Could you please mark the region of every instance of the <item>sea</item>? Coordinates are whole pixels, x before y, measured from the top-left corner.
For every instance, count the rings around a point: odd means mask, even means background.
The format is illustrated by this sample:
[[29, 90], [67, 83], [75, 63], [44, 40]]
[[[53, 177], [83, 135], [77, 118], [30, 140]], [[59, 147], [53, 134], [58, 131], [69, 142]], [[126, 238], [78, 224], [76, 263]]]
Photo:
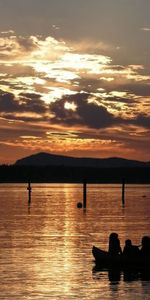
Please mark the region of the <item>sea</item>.
[[119, 184], [87, 184], [87, 198], [86, 209], [78, 208], [78, 203], [83, 201], [83, 184], [32, 184], [31, 199], [28, 196], [27, 184], [20, 184], [0, 184], [0, 299], [5, 300], [44, 300], [48, 299], [59, 300], [74, 300], [78, 299], [87, 300], [97, 300], [101, 299], [114, 300], [118, 299], [125, 300], [150, 300], [150, 280], [149, 275], [143, 278], [138, 274], [129, 274], [132, 276], [127, 276], [122, 272], [118, 274], [110, 274], [110, 271], [106, 269], [96, 269], [94, 259], [92, 255], [92, 245], [108, 250], [108, 239], [111, 232], [117, 232], [119, 236], [122, 249], [126, 239], [131, 239], [134, 245], [141, 245], [141, 238], [145, 235], [150, 235], [150, 185], [125, 185], [125, 206], [122, 205], [122, 186]]

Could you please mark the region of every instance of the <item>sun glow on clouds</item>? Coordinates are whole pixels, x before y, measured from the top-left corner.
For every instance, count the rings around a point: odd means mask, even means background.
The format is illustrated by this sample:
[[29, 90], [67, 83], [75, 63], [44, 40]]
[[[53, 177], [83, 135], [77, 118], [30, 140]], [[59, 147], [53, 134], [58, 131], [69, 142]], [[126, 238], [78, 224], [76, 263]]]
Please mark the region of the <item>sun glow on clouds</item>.
[[76, 106], [74, 102], [70, 102], [72, 103], [66, 101], [64, 105], [64, 108], [70, 110], [76, 111], [77, 106]]
[[62, 67], [70, 67], [76, 70], [88, 70], [90, 74], [91, 72], [96, 73], [100, 71], [101, 67], [102, 66], [111, 62], [111, 59], [108, 57], [101, 55], [84, 54], [66, 53], [62, 59]]
[[47, 87], [45, 88], [49, 91], [47, 93], [43, 93], [43, 96], [42, 94], [41, 99], [46, 103], [51, 103], [56, 101], [66, 95], [71, 95], [76, 94], [76, 92], [62, 87], [58, 88], [59, 87]]
[[36, 78], [28, 76], [29, 77], [19, 77], [12, 79], [12, 82], [15, 86], [17, 83], [17, 85], [21, 84], [20, 85], [30, 86], [34, 86], [35, 84], [38, 85], [43, 85], [47, 82], [45, 80], [37, 77]]
[[[16, 147], [29, 147], [32, 151], [37, 149], [58, 152], [62, 153], [66, 151], [77, 154], [79, 150], [85, 154], [92, 153], [100, 156], [99, 149], [103, 152], [110, 153], [115, 146], [117, 154], [119, 147], [124, 147], [125, 151], [131, 154], [128, 139], [128, 130], [131, 130], [130, 135], [134, 138], [139, 137], [139, 144], [144, 135], [149, 134], [143, 128], [149, 128], [150, 98], [149, 88], [150, 82], [150, 76], [146, 73], [143, 65], [113, 65], [113, 59], [107, 55], [97, 54], [97, 44], [89, 43], [83, 41], [77, 45], [58, 40], [53, 37], [29, 36], [30, 37], [17, 36], [11, 31], [1, 33], [0, 40], [0, 115], [7, 123], [7, 132], [8, 139], [2, 140], [1, 143]], [[100, 42], [99, 44], [103, 51], [108, 50], [108, 45]], [[18, 134], [18, 124], [23, 121], [24, 127], [19, 131], [23, 131]], [[39, 135], [31, 132], [33, 128], [40, 132]], [[70, 127], [76, 131], [75, 135], [71, 134]], [[139, 134], [139, 128], [142, 128], [142, 138]], [[69, 132], [65, 136], [63, 132]], [[8, 131], [12, 132], [9, 137]], [[16, 137], [13, 141], [12, 135]], [[0, 119], [0, 124], [2, 124], [2, 119]]]
[[26, 139], [33, 140], [31, 139], [35, 140], [40, 139], [39, 137], [35, 136], [20, 136], [21, 139]]

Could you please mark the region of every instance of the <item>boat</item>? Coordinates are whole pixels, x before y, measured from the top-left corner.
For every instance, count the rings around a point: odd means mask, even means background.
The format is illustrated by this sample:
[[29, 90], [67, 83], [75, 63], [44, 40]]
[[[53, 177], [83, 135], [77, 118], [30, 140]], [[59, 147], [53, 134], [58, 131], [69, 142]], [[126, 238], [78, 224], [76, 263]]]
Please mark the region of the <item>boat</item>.
[[126, 269], [130, 269], [145, 270], [150, 271], [150, 257], [143, 257], [139, 255], [130, 257], [123, 255], [110, 255], [109, 252], [103, 250], [95, 246], [94, 245], [92, 249], [92, 253], [93, 255], [95, 260], [96, 266], [100, 267], [111, 268], [118, 268], [123, 270]]

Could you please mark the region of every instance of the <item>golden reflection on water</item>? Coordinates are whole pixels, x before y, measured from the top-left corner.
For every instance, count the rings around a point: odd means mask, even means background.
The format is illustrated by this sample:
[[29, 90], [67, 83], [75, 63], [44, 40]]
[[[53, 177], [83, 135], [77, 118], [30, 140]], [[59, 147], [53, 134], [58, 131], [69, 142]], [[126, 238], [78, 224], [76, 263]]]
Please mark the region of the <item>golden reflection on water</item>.
[[[122, 209], [121, 200], [121, 191], [120, 186], [103, 185], [88, 185], [87, 198], [87, 207], [86, 211], [77, 208], [77, 202], [82, 201], [83, 194], [82, 185], [52, 184], [34, 184], [32, 190], [32, 200], [29, 209], [28, 204], [28, 197], [25, 185], [0, 185], [1, 206], [0, 223], [1, 232], [0, 241], [1, 256], [0, 275], [0, 299], [9, 300], [15, 297], [15, 300], [26, 299], [81, 299], [100, 299], [118, 299], [118, 293], [123, 300], [130, 299], [130, 292], [128, 295], [128, 284], [124, 283], [122, 275], [116, 288], [110, 286], [108, 275], [105, 271], [100, 272], [100, 279], [96, 274], [92, 276], [92, 270], [94, 266], [91, 250], [93, 244], [101, 247], [107, 250], [108, 238], [111, 231], [118, 231], [122, 246], [125, 239], [130, 237], [134, 243], [140, 244], [141, 236], [150, 232], [150, 219], [149, 221], [150, 209], [149, 203], [150, 195], [150, 190], [148, 186], [136, 187], [127, 187], [126, 192], [126, 206]], [[136, 280], [136, 288], [141, 298], [138, 299], [144, 299], [148, 289], [141, 291], [141, 283]], [[132, 296], [136, 296], [133, 291]]]

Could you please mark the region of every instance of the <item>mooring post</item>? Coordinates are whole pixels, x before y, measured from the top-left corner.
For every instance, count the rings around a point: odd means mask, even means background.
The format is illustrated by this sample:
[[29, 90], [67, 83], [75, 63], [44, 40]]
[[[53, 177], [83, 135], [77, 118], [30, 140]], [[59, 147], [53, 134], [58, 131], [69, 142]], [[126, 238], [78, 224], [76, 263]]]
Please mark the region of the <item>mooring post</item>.
[[28, 188], [27, 186], [28, 194], [28, 202], [29, 206], [31, 202], [31, 190], [32, 190], [31, 186], [31, 182], [32, 181], [28, 180]]
[[86, 179], [84, 179], [83, 184], [83, 208], [86, 208], [86, 199], [87, 193], [86, 192], [87, 184]]
[[123, 177], [122, 182], [122, 205], [124, 208], [125, 204], [125, 180]]

